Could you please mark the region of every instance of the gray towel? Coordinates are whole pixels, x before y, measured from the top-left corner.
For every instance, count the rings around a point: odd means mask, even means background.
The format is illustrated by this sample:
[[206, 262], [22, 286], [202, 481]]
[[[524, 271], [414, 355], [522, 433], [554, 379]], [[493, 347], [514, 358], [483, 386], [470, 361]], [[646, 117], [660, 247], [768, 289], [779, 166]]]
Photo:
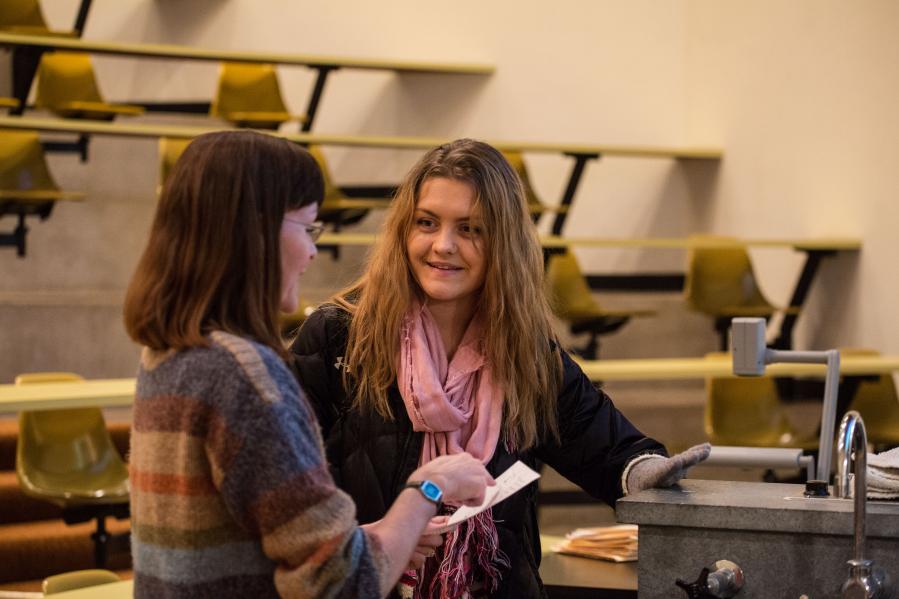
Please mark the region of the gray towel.
[[879, 454], [867, 454], [867, 497], [873, 499], [899, 499], [899, 447]]

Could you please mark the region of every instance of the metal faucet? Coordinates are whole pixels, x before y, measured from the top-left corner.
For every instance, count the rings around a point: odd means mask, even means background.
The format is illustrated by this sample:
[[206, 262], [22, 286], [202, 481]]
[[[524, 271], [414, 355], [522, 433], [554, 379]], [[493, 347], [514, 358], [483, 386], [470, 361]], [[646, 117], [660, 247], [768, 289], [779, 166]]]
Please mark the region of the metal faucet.
[[886, 599], [892, 597], [885, 572], [880, 568], [875, 566], [873, 560], [865, 559], [866, 489], [866, 468], [867, 438], [863, 420], [857, 411], [849, 411], [841, 421], [838, 438], [838, 447], [837, 474], [835, 484], [835, 493], [838, 498], [850, 498], [850, 461], [854, 462], [854, 558], [848, 561], [849, 567], [849, 577], [843, 585], [841, 597], [845, 599]]

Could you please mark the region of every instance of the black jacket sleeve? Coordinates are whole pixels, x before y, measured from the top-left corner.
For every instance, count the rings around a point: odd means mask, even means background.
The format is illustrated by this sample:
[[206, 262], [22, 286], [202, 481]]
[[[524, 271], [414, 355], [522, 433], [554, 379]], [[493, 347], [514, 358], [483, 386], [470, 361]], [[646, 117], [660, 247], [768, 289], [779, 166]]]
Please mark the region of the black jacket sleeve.
[[[324, 305], [307, 318], [291, 348], [295, 372], [320, 423], [331, 474], [337, 484], [353, 498], [357, 508], [357, 518], [363, 524], [382, 518], [417, 463], [420, 454], [422, 434], [413, 432], [411, 423], [406, 417], [388, 421], [373, 411], [352, 409], [344, 383], [345, 354], [350, 317], [346, 311], [334, 305]], [[403, 406], [397, 392], [397, 405]]]
[[536, 450], [537, 457], [593, 496], [611, 505], [623, 495], [621, 477], [627, 464], [632, 458], [645, 453], [667, 454], [663, 445], [644, 435], [619, 412], [605, 393], [596, 389], [578, 365], [563, 351], [563, 382], [557, 405], [560, 440], [544, 442]]
[[321, 425], [324, 439], [328, 439], [332, 428], [346, 407], [346, 394], [342, 379], [347, 330], [345, 321], [348, 317], [347, 313], [336, 306], [326, 305], [313, 312], [304, 322], [290, 349], [292, 354], [294, 370]]

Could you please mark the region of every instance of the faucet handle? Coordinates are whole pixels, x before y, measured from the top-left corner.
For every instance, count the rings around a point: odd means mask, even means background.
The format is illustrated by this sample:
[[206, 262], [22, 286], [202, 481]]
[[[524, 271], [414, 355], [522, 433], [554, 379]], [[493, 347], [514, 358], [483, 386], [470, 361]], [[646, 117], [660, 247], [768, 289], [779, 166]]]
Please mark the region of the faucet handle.
[[713, 564], [714, 572], [707, 568], [703, 568], [695, 582], [688, 583], [678, 578], [675, 583], [680, 588], [684, 589], [690, 599], [724, 599], [732, 597], [742, 588], [744, 581], [742, 569], [736, 564], [728, 560], [718, 560]]
[[843, 585], [841, 591], [841, 599], [888, 599], [892, 597], [890, 581], [884, 570], [874, 565], [873, 560], [863, 559], [854, 559], [848, 561], [850, 568], [849, 577]]
[[690, 583], [678, 578], [676, 579], [675, 584], [684, 590], [689, 599], [714, 599], [713, 595], [709, 594], [708, 579], [710, 572], [709, 568], [703, 568], [700, 573], [698, 578], [694, 582]]

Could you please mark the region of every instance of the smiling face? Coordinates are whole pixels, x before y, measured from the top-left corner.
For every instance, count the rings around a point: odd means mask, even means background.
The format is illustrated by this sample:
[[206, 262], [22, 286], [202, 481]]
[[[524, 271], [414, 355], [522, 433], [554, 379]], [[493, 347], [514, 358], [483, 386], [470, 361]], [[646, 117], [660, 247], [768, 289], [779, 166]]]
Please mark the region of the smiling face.
[[432, 308], [440, 306], [456, 309], [466, 309], [472, 311], [485, 280], [486, 266], [483, 252], [482, 225], [471, 215], [475, 200], [475, 190], [468, 182], [436, 176], [427, 180], [422, 184], [407, 242], [407, 249], [412, 272]]
[[307, 231], [307, 226], [315, 223], [318, 208], [317, 204], [313, 203], [294, 210], [290, 210], [285, 213], [280, 232], [281, 286], [280, 310], [285, 313], [291, 313], [297, 310], [299, 303], [299, 278], [304, 273], [306, 268], [317, 253], [317, 249], [311, 236]]

